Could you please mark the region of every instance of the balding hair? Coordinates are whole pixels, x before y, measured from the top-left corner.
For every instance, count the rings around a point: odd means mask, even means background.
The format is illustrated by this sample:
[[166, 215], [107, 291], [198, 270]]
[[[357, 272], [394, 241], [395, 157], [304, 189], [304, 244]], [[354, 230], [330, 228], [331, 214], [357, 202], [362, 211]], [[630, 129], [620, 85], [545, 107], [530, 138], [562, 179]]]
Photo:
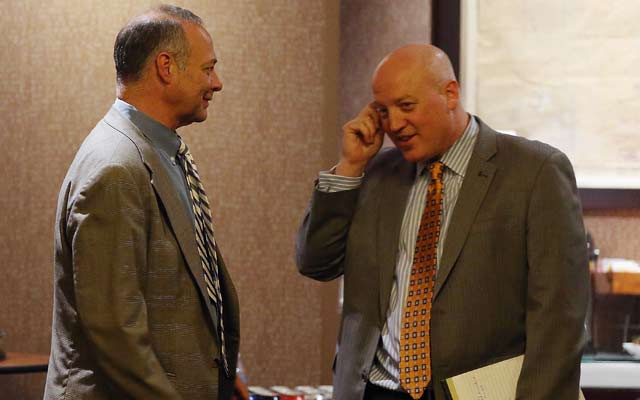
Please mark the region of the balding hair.
[[192, 23], [203, 27], [202, 19], [189, 10], [173, 5], [160, 5], [130, 20], [118, 33], [114, 46], [114, 58], [118, 83], [123, 85], [139, 81], [142, 77], [146, 66], [150, 59], [159, 53], [165, 51], [174, 55], [179, 68], [184, 69], [190, 52], [190, 48], [182, 24]]

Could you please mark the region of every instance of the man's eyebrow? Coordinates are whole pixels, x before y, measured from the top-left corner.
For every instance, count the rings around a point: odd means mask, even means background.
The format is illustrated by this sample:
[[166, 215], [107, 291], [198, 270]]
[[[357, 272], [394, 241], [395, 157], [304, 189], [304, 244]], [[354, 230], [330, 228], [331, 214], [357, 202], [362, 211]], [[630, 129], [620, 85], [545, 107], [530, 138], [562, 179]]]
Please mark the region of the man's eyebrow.
[[211, 65], [215, 66], [218, 62], [217, 57], [206, 62], [201, 65], [203, 67], [210, 65]]
[[413, 96], [409, 95], [405, 95], [395, 100], [394, 103], [400, 103], [407, 100], [411, 100], [413, 101], [416, 99]]
[[[393, 100], [392, 104], [396, 104], [401, 103], [408, 100], [412, 101], [416, 101], [416, 99], [411, 95], [405, 95]], [[378, 101], [373, 101], [371, 104], [372, 107], [377, 109], [378, 108], [386, 108], [386, 106], [377, 102]]]

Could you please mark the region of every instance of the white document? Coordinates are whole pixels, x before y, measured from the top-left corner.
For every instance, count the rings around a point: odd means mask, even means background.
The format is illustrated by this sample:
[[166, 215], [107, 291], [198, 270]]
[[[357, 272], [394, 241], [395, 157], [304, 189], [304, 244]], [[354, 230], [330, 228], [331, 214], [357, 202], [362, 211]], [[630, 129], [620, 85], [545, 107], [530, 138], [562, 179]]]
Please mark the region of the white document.
[[[468, 372], [446, 379], [446, 384], [452, 399], [453, 400], [515, 400], [517, 383], [524, 358], [524, 355], [515, 357]], [[580, 390], [579, 400], [585, 400]]]

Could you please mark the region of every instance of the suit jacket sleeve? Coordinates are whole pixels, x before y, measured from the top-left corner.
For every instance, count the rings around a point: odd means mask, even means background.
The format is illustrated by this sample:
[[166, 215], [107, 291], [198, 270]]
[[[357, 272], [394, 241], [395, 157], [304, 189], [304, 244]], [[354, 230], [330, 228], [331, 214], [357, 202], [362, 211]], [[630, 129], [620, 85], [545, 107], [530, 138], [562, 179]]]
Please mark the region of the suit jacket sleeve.
[[570, 163], [564, 154], [556, 151], [549, 156], [540, 169], [530, 196], [527, 229], [528, 279], [526, 324], [526, 346], [524, 362], [517, 388], [516, 399], [578, 399], [580, 363], [585, 336], [584, 322], [588, 299], [589, 282], [585, 234], [573, 171]]
[[120, 165], [109, 165], [103, 168], [81, 188], [74, 200], [68, 207], [66, 234], [73, 251], [73, 266], [75, 299], [78, 318], [92, 346], [90, 352], [111, 382], [133, 398], [143, 399], [176, 399], [181, 398], [167, 378], [150, 343], [146, 304], [142, 289], [145, 285], [148, 226], [145, 205], [150, 201], [151, 191], [145, 190], [145, 181], [139, 172], [136, 180], [131, 171]]
[[343, 274], [344, 262], [347, 243], [347, 238], [351, 221], [355, 212], [359, 189], [355, 189], [331, 193], [315, 190], [310, 204], [298, 233], [296, 244], [296, 261], [300, 272], [304, 275], [317, 280], [324, 281], [335, 279]]

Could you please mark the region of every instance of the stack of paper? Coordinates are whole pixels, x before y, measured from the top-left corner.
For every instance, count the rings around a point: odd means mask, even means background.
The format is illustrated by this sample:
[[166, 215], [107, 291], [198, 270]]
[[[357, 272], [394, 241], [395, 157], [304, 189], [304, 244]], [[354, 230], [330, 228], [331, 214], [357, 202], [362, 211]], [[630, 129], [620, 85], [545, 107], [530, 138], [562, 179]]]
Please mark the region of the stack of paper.
[[[524, 358], [525, 356], [521, 355], [485, 367], [474, 370], [446, 379], [446, 386], [451, 396], [452, 400], [515, 400], [517, 383]], [[579, 400], [585, 400], [580, 390]]]

